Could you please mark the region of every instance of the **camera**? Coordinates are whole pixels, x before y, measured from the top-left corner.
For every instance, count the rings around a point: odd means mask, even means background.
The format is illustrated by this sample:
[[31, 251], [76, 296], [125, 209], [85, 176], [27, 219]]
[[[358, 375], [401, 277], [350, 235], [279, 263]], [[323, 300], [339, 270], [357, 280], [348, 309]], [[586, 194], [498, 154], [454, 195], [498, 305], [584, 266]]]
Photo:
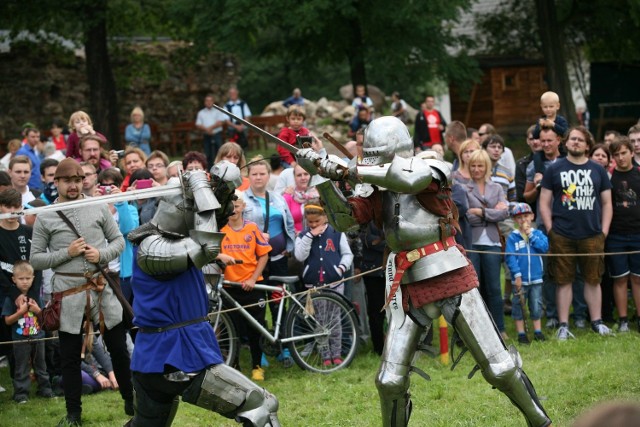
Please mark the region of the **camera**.
[[110, 194], [111, 192], [111, 186], [109, 185], [100, 185], [99, 188], [100, 193], [104, 195], [106, 194]]
[[117, 155], [119, 159], [120, 159], [124, 158], [125, 150], [115, 150], [115, 152]]
[[313, 136], [302, 136], [298, 135], [297, 137], [296, 135], [296, 143], [298, 147], [303, 148], [310, 148], [312, 144], [313, 140]]
[[140, 179], [136, 181], [135, 180], [135, 185], [136, 189], [144, 189], [151, 188], [152, 186], [152, 179]]

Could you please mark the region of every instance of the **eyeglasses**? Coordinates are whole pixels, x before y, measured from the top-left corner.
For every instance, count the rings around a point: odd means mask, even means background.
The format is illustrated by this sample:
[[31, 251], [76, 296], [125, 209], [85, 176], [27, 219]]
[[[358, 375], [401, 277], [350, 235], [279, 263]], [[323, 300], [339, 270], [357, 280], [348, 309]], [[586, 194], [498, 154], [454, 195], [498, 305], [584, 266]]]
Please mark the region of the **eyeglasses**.
[[480, 133], [479, 131], [478, 135], [481, 136], [483, 136], [487, 134], [488, 133]]

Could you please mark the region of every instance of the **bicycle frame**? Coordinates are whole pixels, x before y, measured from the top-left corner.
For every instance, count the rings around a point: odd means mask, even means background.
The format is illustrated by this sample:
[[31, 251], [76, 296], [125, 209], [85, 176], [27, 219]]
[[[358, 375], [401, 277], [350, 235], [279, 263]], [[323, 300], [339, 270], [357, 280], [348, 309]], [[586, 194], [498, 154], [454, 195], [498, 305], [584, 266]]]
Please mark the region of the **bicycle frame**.
[[[224, 281], [218, 284], [218, 290], [228, 303], [231, 303], [245, 319], [266, 338], [273, 343], [286, 343], [324, 336], [328, 336], [328, 331], [322, 331], [317, 333], [297, 336], [293, 337], [279, 337], [280, 333], [280, 328], [283, 316], [285, 303], [279, 304], [276, 321], [274, 327], [275, 330], [274, 335], [250, 315], [243, 306], [238, 303], [224, 288], [223, 285], [228, 285], [236, 287], [241, 287], [242, 283]], [[290, 292], [286, 283], [282, 287], [256, 284], [253, 289], [269, 292], [283, 292], [284, 296], [288, 298], [304, 310], [304, 305], [296, 298]]]

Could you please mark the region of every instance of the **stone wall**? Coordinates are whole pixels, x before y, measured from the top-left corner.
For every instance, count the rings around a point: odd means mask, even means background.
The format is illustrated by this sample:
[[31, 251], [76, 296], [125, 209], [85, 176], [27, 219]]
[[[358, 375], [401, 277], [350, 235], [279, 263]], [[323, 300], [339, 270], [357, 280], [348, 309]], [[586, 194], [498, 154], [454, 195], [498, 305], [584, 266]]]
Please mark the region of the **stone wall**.
[[[196, 113], [202, 106], [204, 95], [210, 92], [216, 96], [216, 100], [223, 99], [229, 86], [237, 82], [237, 71], [235, 59], [219, 53], [212, 53], [204, 57], [194, 59], [192, 49], [188, 44], [179, 42], [156, 42], [122, 45], [117, 45], [112, 49], [111, 60], [118, 91], [121, 125], [129, 123], [130, 112], [135, 105], [140, 105], [145, 112], [145, 120], [167, 127], [170, 123], [195, 120]], [[78, 110], [89, 111], [88, 86], [86, 79], [84, 58], [69, 51], [47, 45], [37, 45], [29, 43], [19, 43], [12, 46], [11, 52], [0, 54], [0, 135], [0, 143], [19, 136], [23, 122], [32, 122], [42, 129], [48, 129], [53, 118], [62, 118], [66, 123], [71, 113]]]

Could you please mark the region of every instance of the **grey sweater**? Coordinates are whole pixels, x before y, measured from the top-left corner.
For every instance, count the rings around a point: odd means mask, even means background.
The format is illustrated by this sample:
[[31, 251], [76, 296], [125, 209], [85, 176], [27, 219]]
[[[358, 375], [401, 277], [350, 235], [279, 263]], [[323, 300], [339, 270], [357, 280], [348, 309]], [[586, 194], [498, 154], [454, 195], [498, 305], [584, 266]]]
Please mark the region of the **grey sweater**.
[[[56, 274], [59, 273], [78, 273], [93, 272], [97, 270], [97, 266], [85, 260], [83, 256], [71, 257], [68, 253], [68, 246], [78, 238], [65, 222], [54, 212], [48, 212], [38, 215], [34, 227], [31, 248], [30, 261], [35, 270], [53, 269], [52, 292], [60, 292], [78, 286], [87, 281], [82, 277], [72, 277]], [[104, 265], [118, 256], [124, 248], [124, 239], [108, 208], [104, 206], [62, 210], [70, 220], [87, 243], [100, 251], [100, 263]], [[83, 292], [63, 298], [61, 313], [61, 331], [76, 334], [80, 333], [87, 295]], [[106, 325], [108, 330], [122, 321], [122, 307], [109, 286], [105, 286], [100, 302]], [[98, 293], [91, 291], [91, 308], [93, 321], [98, 323]]]

